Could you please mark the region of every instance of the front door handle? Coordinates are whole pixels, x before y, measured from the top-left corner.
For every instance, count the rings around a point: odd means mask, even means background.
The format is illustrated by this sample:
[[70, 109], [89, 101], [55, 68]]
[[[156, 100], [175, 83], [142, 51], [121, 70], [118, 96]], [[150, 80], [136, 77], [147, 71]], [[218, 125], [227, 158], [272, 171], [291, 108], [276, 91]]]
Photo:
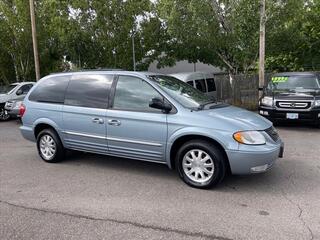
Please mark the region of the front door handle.
[[121, 122], [119, 120], [111, 119], [109, 121], [108, 119], [108, 124], [111, 125], [116, 126], [120, 126], [121, 124]]
[[104, 123], [104, 120], [100, 118], [93, 118], [92, 121], [93, 123], [102, 124]]

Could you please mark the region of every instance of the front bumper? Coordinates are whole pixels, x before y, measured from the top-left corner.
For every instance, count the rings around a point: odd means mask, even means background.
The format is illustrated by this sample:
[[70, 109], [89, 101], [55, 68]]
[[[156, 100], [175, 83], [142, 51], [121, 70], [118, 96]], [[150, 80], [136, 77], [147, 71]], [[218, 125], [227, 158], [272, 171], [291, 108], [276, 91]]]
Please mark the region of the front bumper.
[[[258, 146], [246, 146], [246, 150], [230, 150], [226, 151], [229, 161], [232, 174], [241, 175], [257, 173], [265, 172], [272, 168], [276, 161], [279, 157], [283, 157], [284, 147], [283, 141], [279, 140], [276, 144], [267, 146], [265, 145]], [[249, 150], [250, 147], [252, 148], [252, 151]]]
[[[278, 110], [270, 107], [260, 106], [259, 109], [259, 114], [272, 121], [276, 121], [297, 122], [302, 122], [320, 124], [320, 108], [316, 108], [309, 110], [304, 111], [290, 110]], [[287, 119], [287, 113], [296, 113], [299, 115], [298, 119]]]

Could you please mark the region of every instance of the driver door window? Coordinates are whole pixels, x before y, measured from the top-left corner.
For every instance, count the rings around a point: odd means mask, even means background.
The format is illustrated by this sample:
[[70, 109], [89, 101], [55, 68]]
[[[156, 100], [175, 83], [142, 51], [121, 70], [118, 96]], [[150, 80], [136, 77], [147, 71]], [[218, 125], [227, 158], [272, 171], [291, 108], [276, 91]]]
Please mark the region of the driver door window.
[[152, 98], [163, 98], [153, 87], [141, 79], [135, 77], [127, 76], [119, 76], [115, 92], [113, 107], [113, 109], [122, 110], [136, 111], [141, 112], [161, 112], [161, 110], [149, 107], [149, 103]]

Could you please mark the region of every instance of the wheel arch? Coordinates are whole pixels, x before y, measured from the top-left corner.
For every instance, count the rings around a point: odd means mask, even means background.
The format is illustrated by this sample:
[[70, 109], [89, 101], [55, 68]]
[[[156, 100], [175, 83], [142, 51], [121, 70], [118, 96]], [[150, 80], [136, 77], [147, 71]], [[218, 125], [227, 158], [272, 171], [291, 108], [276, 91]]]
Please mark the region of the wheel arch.
[[35, 138], [37, 139], [38, 134], [43, 130], [46, 129], [51, 129], [56, 132], [56, 133], [63, 145], [64, 145], [63, 139], [61, 138], [61, 134], [58, 127], [56, 123], [51, 120], [48, 119], [47, 121], [44, 119], [42, 119], [35, 122], [33, 130]]
[[228, 157], [224, 147], [223, 146], [219, 141], [211, 137], [205, 135], [199, 134], [187, 134], [185, 135], [179, 136], [179, 137], [175, 139], [170, 148], [169, 153], [169, 160], [168, 162], [169, 168], [174, 169], [176, 168], [175, 163], [175, 155], [179, 148], [185, 143], [191, 140], [196, 140], [194, 139], [202, 140], [206, 141], [215, 145], [222, 153], [226, 162], [228, 171], [230, 171], [230, 165]]

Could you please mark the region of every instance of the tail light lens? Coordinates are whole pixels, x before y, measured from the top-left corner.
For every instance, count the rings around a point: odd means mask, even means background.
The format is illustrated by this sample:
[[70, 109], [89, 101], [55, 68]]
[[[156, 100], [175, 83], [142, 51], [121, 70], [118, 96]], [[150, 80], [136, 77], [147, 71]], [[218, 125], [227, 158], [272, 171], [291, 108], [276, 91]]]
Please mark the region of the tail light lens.
[[22, 118], [26, 110], [26, 108], [24, 104], [21, 104], [19, 110], [19, 114], [21, 118]]

